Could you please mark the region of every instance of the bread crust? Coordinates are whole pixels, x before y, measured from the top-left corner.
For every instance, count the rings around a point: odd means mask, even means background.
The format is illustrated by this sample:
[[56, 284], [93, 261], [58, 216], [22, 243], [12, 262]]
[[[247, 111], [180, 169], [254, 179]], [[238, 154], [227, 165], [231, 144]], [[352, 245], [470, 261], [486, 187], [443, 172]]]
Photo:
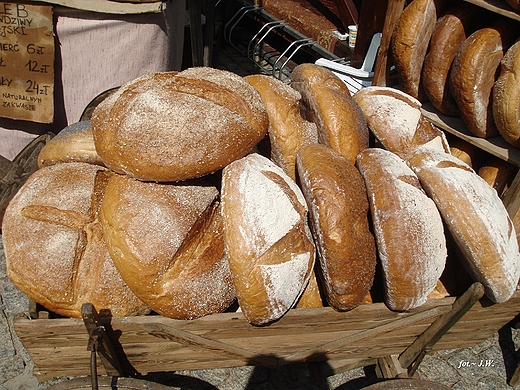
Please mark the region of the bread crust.
[[445, 266], [447, 251], [442, 219], [436, 206], [423, 190], [417, 177], [404, 161], [393, 153], [383, 149], [373, 148], [365, 151], [359, 155], [357, 165], [366, 183], [378, 253], [383, 275], [385, 298], [385, 302], [391, 310], [402, 311], [409, 310], [424, 303], [429, 295], [435, 288]]
[[438, 19], [431, 37], [430, 46], [427, 54], [425, 58], [422, 73], [422, 81], [425, 94], [432, 105], [442, 113], [446, 115], [455, 116], [459, 116], [459, 108], [452, 96], [449, 87], [449, 74], [452, 63], [460, 47], [470, 34], [480, 27], [486, 19], [484, 16], [485, 10], [470, 3], [464, 2], [455, 5], [449, 9], [446, 13]]
[[469, 166], [447, 153], [441, 153], [424, 148], [409, 160], [411, 166], [419, 178], [424, 189], [435, 202], [447, 227], [464, 256], [464, 262], [467, 270], [474, 280], [481, 282], [484, 286], [487, 297], [496, 304], [508, 300], [517, 288], [520, 272], [520, 255], [514, 227], [502, 202], [494, 189]]
[[362, 111], [358, 105], [352, 98], [346, 85], [330, 70], [314, 64], [301, 64], [293, 68], [291, 86], [300, 92], [308, 116], [306, 118], [317, 124], [319, 142], [329, 146], [342, 155], [354, 165], [357, 154], [369, 146], [369, 133], [367, 123]]
[[369, 208], [366, 189], [363, 178], [355, 166], [338, 153], [326, 145], [317, 144], [307, 146], [299, 150], [297, 156], [297, 169], [300, 184], [308, 205], [312, 231], [319, 261], [318, 274], [322, 283], [324, 295], [329, 305], [338, 311], [350, 310], [360, 305], [369, 292], [374, 280], [376, 261], [376, 250], [374, 237], [370, 230], [368, 219]]
[[187, 181], [181, 184], [164, 184], [140, 181], [124, 175], [114, 175], [109, 181], [101, 209], [101, 218], [109, 252], [122, 277], [135, 294], [155, 311], [164, 316], [177, 319], [191, 319], [225, 311], [236, 297], [225, 251], [217, 189], [203, 180]]
[[107, 183], [112, 173], [105, 168], [91, 164], [73, 162], [53, 165], [39, 169], [31, 176], [10, 202], [3, 220], [2, 235], [7, 266], [7, 275], [18, 288], [30, 298], [57, 314], [69, 317], [81, 317], [81, 307], [83, 303], [92, 303], [97, 310], [110, 309], [112, 316], [124, 316], [146, 314], [150, 311], [149, 307], [136, 297], [122, 279], [114, 265], [107, 249], [98, 213]]
[[520, 39], [509, 48], [501, 61], [500, 74], [493, 87], [493, 92], [492, 109], [494, 122], [500, 134], [508, 143], [517, 148], [520, 148], [520, 84], [518, 81], [520, 77]]
[[63, 129], [42, 148], [38, 156], [38, 167], [41, 168], [45, 166], [63, 162], [82, 162], [104, 166], [103, 161], [96, 151], [90, 121], [81, 121], [73, 124]]
[[258, 154], [251, 154], [226, 166], [223, 171], [221, 195], [225, 242], [239, 305], [246, 319], [253, 325], [264, 325], [277, 320], [296, 304], [308, 283], [314, 265], [315, 255], [314, 243], [307, 222], [307, 207], [304, 197], [296, 183], [285, 174], [282, 169], [265, 157]]
[[197, 67], [178, 72], [168, 72], [149, 74], [128, 83], [97, 106], [91, 120], [96, 149], [107, 166], [118, 173], [124, 173], [137, 179], [163, 182], [180, 181], [213, 173], [246, 154], [266, 135], [268, 128], [268, 117], [262, 100], [257, 91], [241, 77], [231, 72], [205, 67]]
[[295, 180], [296, 176], [295, 160], [297, 151], [302, 147], [309, 144], [318, 143], [318, 131], [315, 123], [308, 121], [302, 117], [301, 96], [294, 88], [278, 79], [267, 75], [258, 74], [244, 77], [260, 94], [265, 104], [269, 118], [269, 128], [268, 132], [271, 149], [271, 160], [281, 167], [289, 177]]
[[453, 62], [449, 78], [450, 90], [459, 108], [461, 117], [469, 131], [477, 137], [485, 138], [496, 137], [499, 133], [493, 118], [492, 105], [492, 89], [497, 77], [497, 70], [505, 52], [510, 45], [513, 33], [518, 27], [514, 21], [506, 18], [497, 22], [492, 26], [479, 29], [470, 35], [461, 46]]

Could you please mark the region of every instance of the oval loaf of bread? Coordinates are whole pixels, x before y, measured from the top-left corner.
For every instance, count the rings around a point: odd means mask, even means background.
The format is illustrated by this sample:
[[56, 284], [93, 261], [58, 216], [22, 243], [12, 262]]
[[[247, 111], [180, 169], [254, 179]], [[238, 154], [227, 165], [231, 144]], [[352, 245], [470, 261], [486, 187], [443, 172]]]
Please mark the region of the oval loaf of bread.
[[125, 173], [137, 179], [161, 182], [179, 181], [202, 176], [219, 170], [231, 162], [247, 154], [266, 135], [268, 128], [268, 118], [264, 103], [256, 90], [243, 78], [231, 72], [205, 67], [195, 67], [179, 72], [169, 72], [149, 74], [132, 81], [120, 88], [96, 107], [91, 120], [96, 149], [107, 167], [119, 173]]
[[5, 213], [2, 228], [2, 235], [7, 266], [7, 275], [16, 286], [30, 298], [57, 314], [70, 317], [81, 317], [82, 303], [92, 303], [97, 310], [108, 309], [113, 316], [129, 316], [149, 313], [149, 307], [135, 296], [123, 280], [115, 267], [107, 249], [98, 212], [109, 180], [113, 173], [103, 167], [86, 163], [70, 162], [44, 167], [33, 173], [11, 201]]
[[502, 202], [493, 188], [471, 168], [458, 159], [448, 154], [424, 148], [419, 151], [408, 161], [419, 178], [423, 187], [431, 198], [435, 201], [451, 234], [464, 255], [468, 273], [476, 280], [484, 285], [487, 297], [496, 304], [508, 300], [516, 289], [520, 274], [520, 255], [514, 227]]
[[319, 141], [337, 151], [354, 165], [357, 154], [369, 146], [369, 132], [366, 120], [361, 109], [352, 98], [346, 85], [330, 70], [315, 64], [304, 63], [296, 66], [292, 73], [291, 86], [300, 92], [306, 111], [306, 118], [317, 124]]
[[379, 258], [382, 268], [386, 304], [391, 310], [404, 311], [419, 306], [425, 302], [428, 296], [435, 288], [445, 266], [447, 254], [447, 249], [442, 220], [435, 204], [426, 194], [422, 188], [417, 177], [404, 161], [392, 152], [377, 148], [371, 148], [361, 153], [358, 158], [358, 167], [366, 182]]
[[225, 251], [217, 189], [202, 179], [196, 179], [178, 184], [165, 184], [140, 181], [127, 176], [115, 174], [109, 181], [101, 209], [101, 219], [109, 251], [119, 272], [133, 292], [158, 313], [167, 317], [179, 319], [190, 319], [224, 311], [236, 297]]
[[296, 179], [296, 170], [295, 165], [296, 153], [298, 149], [306, 145], [318, 142], [318, 131], [315, 123], [305, 120], [301, 115], [301, 95], [292, 87], [280, 80], [268, 75], [258, 74], [244, 77], [260, 94], [265, 104], [269, 118], [269, 128], [268, 133], [270, 141], [271, 153], [271, 160], [277, 164], [294, 180]]
[[376, 263], [376, 251], [374, 237], [370, 230], [368, 218], [369, 208], [366, 188], [363, 178], [355, 166], [337, 152], [325, 145], [315, 144], [299, 149], [297, 156], [297, 170], [300, 184], [309, 208], [310, 222], [319, 261], [318, 274], [322, 283], [324, 295], [329, 305], [337, 310], [350, 310], [361, 304], [373, 285]]
[[282, 169], [268, 159], [258, 154], [251, 154], [226, 166], [223, 171], [221, 195], [225, 242], [239, 305], [246, 319], [254, 325], [266, 324], [277, 320], [296, 304], [308, 283], [315, 261], [315, 250], [307, 220], [308, 211], [305, 199], [296, 183], [285, 174]]

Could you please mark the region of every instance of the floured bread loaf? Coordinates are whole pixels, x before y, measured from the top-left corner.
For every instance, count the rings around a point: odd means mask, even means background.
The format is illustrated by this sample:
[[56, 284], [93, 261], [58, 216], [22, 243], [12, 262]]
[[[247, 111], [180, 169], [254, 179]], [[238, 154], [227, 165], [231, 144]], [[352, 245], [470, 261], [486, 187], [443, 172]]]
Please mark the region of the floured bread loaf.
[[30, 298], [57, 314], [72, 317], [81, 317], [81, 307], [83, 303], [92, 303], [97, 310], [109, 309], [113, 316], [124, 316], [146, 314], [150, 311], [147, 305], [137, 298], [123, 281], [113, 263], [106, 246], [98, 213], [108, 180], [114, 174], [105, 168], [91, 164], [72, 162], [44, 167], [34, 172], [8, 205], [3, 221], [2, 235], [7, 267], [7, 275], [16, 286]]
[[278, 79], [267, 75], [258, 74], [246, 76], [246, 80], [259, 92], [265, 104], [269, 118], [269, 128], [268, 132], [270, 141], [271, 151], [271, 159], [284, 170], [286, 174], [294, 180], [296, 179], [296, 170], [295, 166], [296, 152], [303, 146], [318, 142], [318, 131], [315, 123], [305, 120], [301, 115], [301, 95], [292, 87]]
[[315, 123], [318, 129], [318, 135], [320, 143], [327, 145], [342, 155], [354, 165], [358, 153], [369, 146], [369, 133], [366, 120], [357, 103], [353, 100], [347, 87], [333, 72], [326, 68], [313, 64], [305, 63], [296, 66], [292, 73], [291, 86], [300, 92], [306, 111], [306, 118]]
[[314, 265], [315, 255], [314, 243], [307, 222], [307, 205], [299, 187], [284, 173], [282, 169], [268, 159], [258, 154], [251, 154], [228, 165], [223, 171], [221, 195], [225, 242], [239, 305], [246, 319], [254, 325], [266, 324], [277, 320], [296, 304], [308, 283]]
[[322, 282], [324, 296], [331, 307], [337, 310], [351, 310], [359, 305], [369, 292], [374, 280], [376, 261], [376, 250], [374, 238], [370, 230], [368, 218], [369, 210], [366, 187], [363, 178], [355, 166], [342, 156], [326, 145], [316, 144], [307, 146], [299, 150], [297, 156], [297, 170], [300, 184], [309, 208], [311, 230], [313, 234], [319, 261], [318, 274]]
[[361, 153], [358, 158], [358, 167], [365, 180], [368, 192], [372, 219], [379, 257], [382, 268], [386, 304], [392, 310], [402, 311], [411, 309], [424, 303], [429, 295], [434, 289], [444, 269], [447, 255], [446, 241], [441, 217], [434, 202], [424, 192], [417, 177], [404, 161], [394, 154], [384, 149], [372, 148]]
[[514, 227], [502, 202], [494, 189], [490, 186], [468, 166], [449, 154], [425, 149], [416, 152], [409, 162], [419, 178], [424, 189], [435, 202], [443, 217], [445, 223], [464, 255], [468, 273], [477, 281], [481, 282], [485, 287], [487, 297], [495, 303], [500, 303], [509, 299], [516, 289], [520, 273], [520, 256]]
[[62, 162], [84, 162], [104, 166], [103, 161], [96, 151], [90, 121], [83, 121], [72, 124], [63, 129], [49, 142], [43, 147], [38, 156], [38, 168]]
[[461, 2], [448, 9], [446, 13], [438, 19], [431, 37], [430, 46], [424, 61], [422, 73], [422, 83], [426, 96], [435, 108], [445, 115], [455, 116], [459, 115], [459, 110], [456, 102], [453, 98], [449, 89], [449, 72], [453, 61], [459, 48], [469, 35], [482, 25], [488, 19], [483, 8], [467, 2]]
[[124, 175], [114, 175], [109, 181], [101, 209], [101, 218], [109, 251], [119, 272], [133, 292], [158, 313], [167, 317], [179, 319], [191, 319], [223, 311], [228, 308], [236, 296], [225, 251], [217, 189], [201, 179], [175, 184], [163, 184], [136, 180]]
[[399, 83], [404, 92], [421, 101], [426, 100], [422, 86], [421, 76], [424, 61], [429, 45], [430, 39], [434, 31], [437, 19], [448, 0], [413, 0], [403, 11], [398, 20], [392, 33], [390, 49]]
[[492, 89], [497, 77], [497, 70], [508, 47], [513, 43], [518, 27], [517, 22], [508, 18], [502, 18], [492, 26], [479, 29], [470, 35], [461, 46], [453, 62], [449, 78], [450, 91], [458, 105], [461, 117], [469, 131], [477, 137], [485, 138], [496, 137], [499, 133], [493, 118], [492, 105]]
[[266, 135], [268, 128], [268, 118], [263, 101], [257, 91], [241, 77], [231, 72], [205, 67], [195, 67], [179, 72], [169, 72], [149, 74], [132, 81], [120, 88], [96, 107], [91, 120], [96, 149], [108, 168], [142, 180], [163, 182], [178, 181], [213, 173], [246, 154]]
[[493, 87], [493, 92], [492, 109], [494, 121], [500, 134], [508, 143], [517, 148], [520, 148], [520, 45], [520, 39], [509, 48], [501, 61], [500, 70], [500, 74]]
[[398, 90], [389, 87], [369, 86], [358, 91], [353, 97], [364, 113], [371, 131], [386, 149], [405, 159], [407, 155], [417, 147], [426, 146], [444, 151], [449, 151], [449, 145], [443, 132], [438, 129], [425, 119], [421, 112], [421, 103], [416, 99]]

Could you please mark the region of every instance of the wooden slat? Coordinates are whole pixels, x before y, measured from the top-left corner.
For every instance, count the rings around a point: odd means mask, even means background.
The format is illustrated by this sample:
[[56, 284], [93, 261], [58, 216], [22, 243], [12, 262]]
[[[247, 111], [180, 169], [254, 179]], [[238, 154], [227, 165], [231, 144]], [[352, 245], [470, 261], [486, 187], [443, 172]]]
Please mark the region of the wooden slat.
[[[378, 357], [401, 354], [437, 317], [422, 319], [405, 327], [398, 326], [400, 321], [411, 321], [419, 313], [438, 307], [441, 313], [451, 308], [455, 298], [445, 298], [436, 300], [430, 300], [420, 308], [407, 313], [398, 313], [388, 310], [384, 304], [363, 305], [349, 312], [340, 313], [329, 308], [292, 310], [276, 323], [263, 327], [256, 327], [249, 324], [241, 313], [226, 313], [213, 315], [190, 321], [175, 320], [159, 316], [112, 318], [107, 325], [109, 332], [113, 332], [112, 340], [115, 348], [123, 351], [121, 360], [143, 375], [149, 372], [230, 367], [253, 364], [251, 357], [273, 356], [283, 364], [296, 357], [304, 359], [339, 361], [353, 368], [357, 362], [368, 361]], [[87, 349], [88, 335], [81, 319], [17, 319], [15, 323], [15, 330], [35, 363], [35, 374], [40, 380], [69, 375], [88, 375], [90, 354]], [[516, 293], [509, 301], [496, 306], [484, 299], [478, 303], [435, 345], [434, 349], [467, 348], [485, 340], [517, 315], [520, 304], [520, 294]], [[200, 341], [199, 337], [211, 339], [216, 345], [227, 344], [229, 349], [246, 349], [252, 356], [234, 356], [216, 351], [207, 350], [201, 353], [200, 346], [192, 346], [159, 337], [150, 330], [150, 323], [180, 330], [179, 334], [191, 333], [189, 337]], [[321, 348], [328, 343], [333, 343], [348, 340], [337, 349]], [[356, 333], [371, 336], [355, 338]], [[99, 374], [104, 372], [103, 367], [98, 367]]]
[[520, 14], [516, 12], [509, 6], [505, 0], [464, 0], [466, 1], [491, 11], [500, 15], [508, 17], [513, 19], [520, 20]]

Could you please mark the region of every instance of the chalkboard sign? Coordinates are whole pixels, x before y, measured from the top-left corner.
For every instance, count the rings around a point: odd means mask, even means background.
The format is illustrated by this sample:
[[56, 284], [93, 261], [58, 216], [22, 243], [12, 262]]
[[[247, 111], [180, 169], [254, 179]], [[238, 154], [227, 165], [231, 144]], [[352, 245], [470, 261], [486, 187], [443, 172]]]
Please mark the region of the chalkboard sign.
[[0, 2], [0, 117], [44, 123], [52, 123], [54, 119], [54, 59], [55, 55], [52, 6]]

